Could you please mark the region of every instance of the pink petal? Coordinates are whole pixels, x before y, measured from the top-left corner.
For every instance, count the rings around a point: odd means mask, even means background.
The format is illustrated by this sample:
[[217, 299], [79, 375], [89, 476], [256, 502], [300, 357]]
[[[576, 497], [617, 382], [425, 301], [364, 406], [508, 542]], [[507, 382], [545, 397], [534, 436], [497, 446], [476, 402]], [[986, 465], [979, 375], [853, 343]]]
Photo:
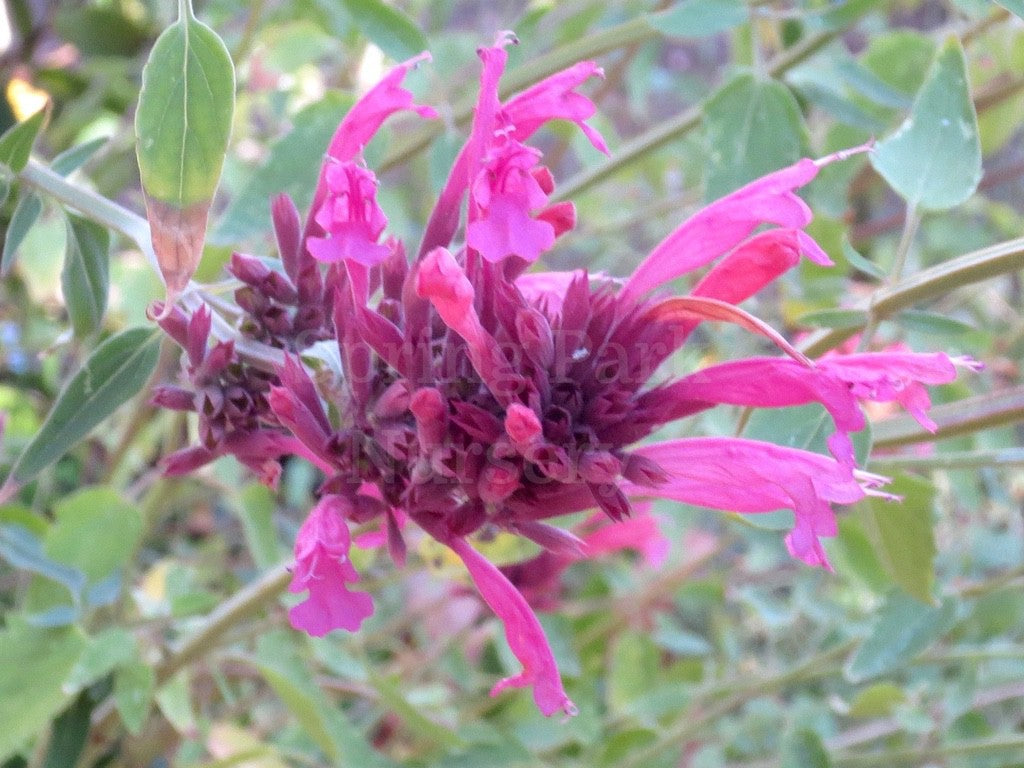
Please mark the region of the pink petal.
[[513, 255], [532, 263], [553, 245], [555, 238], [554, 228], [549, 222], [532, 218], [529, 208], [524, 207], [514, 196], [502, 195], [492, 199], [485, 216], [470, 223], [467, 232], [467, 244], [489, 261], [496, 262]]
[[969, 359], [953, 360], [943, 353], [924, 354], [907, 352], [883, 352], [825, 356], [817, 365], [848, 384], [856, 397], [879, 402], [897, 401], [925, 428], [934, 431], [938, 426], [926, 415], [931, 403], [924, 384], [943, 384], [954, 380], [957, 374], [955, 362], [974, 369], [974, 361]]
[[[632, 517], [607, 524], [585, 535], [584, 539], [590, 556], [597, 556], [616, 552], [626, 549], [636, 550], [642, 554], [645, 563], [652, 568], [660, 567], [668, 557], [671, 545], [667, 537], [662, 533], [657, 520], [649, 511], [649, 505], [641, 504], [635, 505], [636, 513]], [[601, 514], [598, 519], [606, 519]]]
[[343, 517], [352, 508], [348, 501], [338, 496], [325, 496], [314, 508], [299, 530], [295, 546], [296, 563], [289, 591], [295, 593], [309, 591], [308, 597], [289, 611], [289, 618], [292, 626], [315, 636], [322, 636], [337, 628], [356, 631], [373, 610], [372, 598], [366, 593], [348, 591], [347, 584], [358, 581], [358, 576], [348, 559], [350, 540], [348, 527]]
[[437, 248], [425, 256], [418, 264], [415, 279], [416, 292], [421, 297], [429, 300], [446, 325], [458, 334], [466, 342], [471, 363], [498, 398], [514, 378], [501, 351], [493, 337], [483, 327], [474, 305], [475, 289], [465, 273], [450, 253], [445, 248]]
[[846, 432], [859, 431], [865, 427], [864, 418], [847, 384], [837, 376], [821, 367], [810, 368], [791, 359], [773, 358], [747, 358], [705, 368], [642, 397], [644, 404], [656, 414], [660, 403], [665, 409], [666, 422], [674, 418], [673, 411], [681, 407], [687, 413], [693, 405], [703, 402], [760, 407], [783, 407], [819, 402], [828, 410], [838, 428]]
[[783, 227], [801, 229], [812, 219], [811, 209], [792, 191], [812, 181], [821, 166], [869, 148], [865, 146], [817, 160], [803, 159], [793, 165], [767, 175], [748, 184], [700, 210], [664, 239], [639, 266], [623, 289], [623, 297], [634, 302], [659, 285], [707, 264], [736, 247], [761, 224], [770, 223]]
[[545, 123], [552, 120], [569, 120], [576, 124], [595, 148], [606, 155], [610, 154], [607, 146], [599, 133], [584, 122], [595, 114], [596, 108], [590, 99], [576, 92], [577, 88], [592, 77], [604, 77], [603, 70], [592, 61], [582, 61], [543, 80], [508, 100], [504, 107], [508, 119], [515, 127], [515, 138], [523, 142]]
[[738, 247], [712, 268], [692, 291], [693, 295], [714, 298], [735, 304], [739, 304], [798, 263], [801, 251], [807, 252], [802, 231], [788, 228], [781, 228], [759, 233]]
[[[581, 62], [551, 76], [512, 98], [502, 108], [498, 99], [498, 83], [508, 57], [503, 48], [510, 40], [507, 33], [500, 37], [496, 45], [478, 52], [483, 62], [479, 96], [471, 139], [461, 150], [429, 220], [419, 252], [420, 258], [435, 247], [447, 247], [458, 229], [462, 196], [475, 178], [486, 149], [494, 134], [496, 120], [500, 111], [511, 131], [510, 138], [523, 143], [548, 120], [564, 119], [576, 123], [595, 147], [606, 154], [608, 150], [600, 134], [584, 122], [596, 111], [591, 101], [574, 90], [592, 76], [603, 76], [602, 71], [592, 62]], [[548, 221], [558, 235], [559, 221]], [[561, 223], [565, 222], [566, 210], [559, 211]]]
[[430, 53], [424, 52], [396, 66], [376, 85], [354, 104], [340, 124], [328, 147], [327, 156], [343, 162], [354, 159], [358, 155], [388, 117], [398, 111], [409, 110], [425, 118], [437, 118], [437, 112], [430, 107], [414, 104], [412, 93], [401, 86], [407, 73], [422, 61], [430, 61]]
[[[388, 117], [399, 111], [408, 110], [426, 118], [433, 118], [438, 115], [432, 108], [414, 104], [412, 93], [400, 86], [407, 72], [423, 60], [430, 60], [430, 55], [425, 52], [396, 66], [375, 86], [353, 105], [341, 122], [327, 149], [326, 156], [334, 161], [345, 162], [354, 160]], [[303, 242], [311, 235], [320, 234], [312, 217], [319, 211], [327, 192], [326, 169], [329, 161], [321, 171], [303, 236]]]
[[501, 572], [463, 539], [455, 538], [447, 543], [463, 561], [484, 600], [505, 625], [506, 638], [512, 651], [523, 666], [521, 674], [499, 681], [493, 688], [490, 695], [495, 696], [508, 687], [533, 687], [535, 704], [546, 717], [560, 710], [569, 715], [576, 715], [576, 708], [565, 692], [555, 660], [544, 632], [536, 616], [523, 597]]
[[624, 490], [635, 496], [661, 497], [712, 508], [747, 513], [759, 513], [785, 509], [794, 510], [796, 525], [787, 538], [787, 545], [794, 556], [810, 564], [831, 568], [818, 537], [836, 535], [836, 525], [831, 503], [850, 504], [864, 497], [865, 492], [848, 467], [826, 456], [767, 443], [735, 438], [696, 438], [669, 441], [640, 447], [633, 452], [654, 461], [668, 476], [668, 481], [655, 487], [628, 485]]

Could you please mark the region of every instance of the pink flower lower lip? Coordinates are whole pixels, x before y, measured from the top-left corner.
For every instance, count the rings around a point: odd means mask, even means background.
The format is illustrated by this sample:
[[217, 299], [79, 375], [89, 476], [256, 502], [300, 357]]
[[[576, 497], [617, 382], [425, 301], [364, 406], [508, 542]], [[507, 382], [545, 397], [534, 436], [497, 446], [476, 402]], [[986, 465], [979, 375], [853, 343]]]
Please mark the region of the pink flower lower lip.
[[[796, 521], [785, 542], [791, 555], [811, 565], [832, 568], [820, 539], [836, 534], [835, 505], [850, 504], [877, 490], [885, 480], [856, 469], [850, 434], [865, 426], [859, 400], [896, 401], [928, 427], [926, 384], [948, 383], [968, 360], [899, 350], [808, 359], [770, 326], [736, 306], [805, 258], [826, 266], [830, 259], [804, 230], [812, 211], [795, 193], [826, 165], [867, 147], [817, 160], [805, 159], [752, 182], [696, 213], [667, 236], [626, 280], [576, 273], [523, 273], [576, 222], [572, 204], [547, 205], [555, 183], [539, 151], [525, 144], [544, 123], [558, 119], [574, 122], [598, 151], [608, 151], [600, 134], [587, 123], [595, 106], [577, 89], [601, 70], [583, 61], [502, 102], [497, 93], [510, 37], [495, 45], [481, 50], [481, 88], [472, 130], [431, 213], [416, 260], [406, 262], [403, 244], [386, 236], [387, 217], [376, 200], [376, 179], [360, 159], [361, 150], [387, 117], [403, 109], [430, 118], [434, 110], [416, 104], [401, 82], [419, 58], [400, 64], [351, 109], [332, 141], [305, 226], [284, 196], [271, 205], [284, 272], [238, 254], [230, 267], [243, 286], [236, 298], [246, 314], [242, 329], [290, 353], [275, 377], [239, 363], [230, 345], [208, 346], [210, 314], [172, 312], [161, 324], [187, 351], [186, 373], [196, 391], [164, 387], [155, 400], [167, 408], [199, 410], [201, 445], [167, 457], [167, 470], [179, 474], [231, 453], [273, 483], [282, 455], [301, 455], [325, 473], [320, 499], [298, 534], [292, 591], [306, 595], [289, 613], [293, 625], [317, 636], [338, 628], [355, 631], [373, 611], [370, 595], [349, 588], [359, 578], [349, 559], [349, 524], [379, 523], [379, 530], [359, 543], [386, 543], [396, 562], [405, 560], [404, 526], [412, 521], [459, 556], [484, 599], [505, 624], [506, 638], [524, 669], [493, 688], [529, 686], [542, 713], [574, 712], [541, 625], [513, 581], [479, 553], [466, 538], [483, 527], [513, 531], [543, 545], [547, 558], [538, 574], [556, 575], [582, 553], [637, 546], [653, 562], [664, 556], [664, 544], [648, 517], [632, 514], [655, 497], [750, 514], [790, 508]], [[700, 437], [645, 444], [641, 442], [664, 425], [719, 404], [777, 407], [819, 402], [834, 422], [830, 456], [741, 438]], [[730, 322], [769, 341], [785, 354], [724, 362], [657, 384], [653, 374], [702, 322]], [[593, 508], [619, 524], [579, 537], [544, 521]], [[294, 355], [329, 341], [344, 377], [312, 376]], [[689, 296], [664, 296], [666, 282], [707, 267]]]

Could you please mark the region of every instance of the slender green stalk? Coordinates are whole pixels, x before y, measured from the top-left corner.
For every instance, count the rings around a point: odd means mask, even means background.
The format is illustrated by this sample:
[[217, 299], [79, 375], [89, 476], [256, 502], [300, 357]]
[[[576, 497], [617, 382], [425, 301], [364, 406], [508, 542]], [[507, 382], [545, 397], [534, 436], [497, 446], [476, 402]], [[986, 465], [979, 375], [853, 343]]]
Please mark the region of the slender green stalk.
[[89, 219], [128, 238], [139, 248], [159, 275], [160, 270], [152, 244], [149, 226], [146, 219], [102, 196], [70, 182], [44, 165], [31, 159], [18, 176], [21, 182], [57, 200], [64, 205], [76, 210]]
[[[895, 253], [892, 267], [889, 274], [887, 282], [890, 287], [898, 283], [901, 278], [912, 243], [921, 222], [921, 214], [915, 206], [911, 205], [906, 211], [902, 233]], [[869, 300], [869, 316], [858, 344], [858, 351], [863, 351], [869, 348], [881, 320], [874, 310], [875, 299], [882, 289], [877, 289]]]
[[1024, 448], [1009, 448], [1000, 450], [961, 451], [935, 454], [930, 456], [902, 456], [882, 455], [871, 457], [871, 468], [882, 468], [887, 470], [904, 469], [939, 470], [966, 469], [978, 469], [987, 467], [1024, 468]]
[[203, 657], [217, 646], [226, 632], [246, 618], [260, 610], [279, 596], [285, 589], [291, 577], [288, 563], [282, 563], [267, 572], [222, 603], [204, 619], [197, 630], [156, 667], [157, 683], [165, 682], [187, 665]]
[[[864, 302], [852, 308], [868, 310], [879, 319], [883, 319], [922, 302], [947, 294], [957, 289], [1007, 273], [1024, 269], [1024, 237], [1011, 240], [969, 253], [908, 276], [892, 286], [878, 289], [869, 302]], [[862, 330], [858, 326], [820, 331], [810, 336], [797, 346], [803, 352], [813, 357], [835, 347]]]
[[1002, 735], [978, 739], [964, 739], [951, 743], [932, 746], [892, 749], [866, 754], [838, 755], [832, 757], [832, 765], [836, 768], [892, 768], [903, 765], [923, 765], [935, 762], [945, 763], [949, 758], [1005, 755], [1011, 759], [1024, 753], [1024, 735]]
[[928, 431], [906, 414], [885, 419], [875, 423], [873, 430], [873, 445], [877, 448], [890, 448], [972, 433], [984, 429], [1016, 423], [1024, 419], [1024, 385], [995, 393], [989, 393], [935, 406], [930, 411], [930, 416], [938, 426], [935, 432]]
[[[202, 621], [195, 631], [156, 666], [156, 680], [158, 686], [167, 681], [183, 668], [207, 655], [219, 646], [226, 634], [237, 625], [276, 599], [285, 589], [291, 577], [288, 563], [282, 563], [268, 571], [222, 603]], [[100, 707], [100, 716], [93, 722], [89, 747], [78, 762], [79, 766], [90, 765], [92, 760], [101, 755], [115, 736], [113, 732], [119, 723], [120, 717], [112, 699], [108, 699]]]

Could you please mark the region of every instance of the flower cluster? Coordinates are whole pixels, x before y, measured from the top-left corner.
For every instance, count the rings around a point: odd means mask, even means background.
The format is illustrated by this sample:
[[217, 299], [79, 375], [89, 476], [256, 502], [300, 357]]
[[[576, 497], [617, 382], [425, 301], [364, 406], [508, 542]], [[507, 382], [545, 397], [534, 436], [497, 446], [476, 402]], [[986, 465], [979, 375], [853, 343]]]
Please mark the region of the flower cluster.
[[[198, 411], [203, 444], [168, 458], [170, 471], [186, 471], [220, 454], [234, 454], [272, 481], [280, 457], [299, 454], [324, 473], [319, 502], [297, 535], [292, 592], [308, 594], [290, 613], [291, 624], [317, 636], [337, 628], [356, 630], [373, 609], [370, 596], [350, 588], [359, 578], [349, 559], [350, 526], [380, 521], [378, 538], [400, 563], [405, 557], [405, 528], [411, 521], [460, 557], [483, 599], [504, 622], [508, 642], [524, 669], [494, 687], [530, 686], [543, 714], [574, 711], [539, 623], [526, 597], [580, 556], [628, 546], [644, 547], [650, 559], [662, 557], [651, 519], [633, 510], [656, 497], [747, 514], [792, 509], [796, 524], [785, 540], [791, 555], [811, 565], [830, 567], [820, 540], [837, 532], [833, 508], [880, 492], [884, 479], [856, 468], [850, 435], [866, 425], [858, 400], [897, 401], [928, 427], [926, 385], [951, 381], [958, 362], [942, 354], [860, 353], [809, 360], [770, 327], [737, 306], [805, 257], [826, 266], [830, 259], [804, 231], [812, 213], [795, 192], [845, 152], [816, 161], [805, 159], [747, 185], [695, 214], [664, 239], [624, 282], [576, 272], [552, 273], [527, 271], [576, 221], [572, 203], [550, 203], [554, 179], [529, 139], [548, 120], [573, 121], [598, 151], [608, 152], [601, 135], [588, 124], [595, 106], [577, 89], [602, 71], [591, 61], [577, 64], [502, 102], [497, 96], [509, 37], [479, 51], [483, 67], [470, 137], [458, 155], [411, 263], [399, 241], [385, 236], [387, 219], [376, 198], [377, 181], [360, 152], [385, 119], [399, 110], [433, 118], [433, 109], [417, 105], [401, 81], [419, 58], [399, 65], [351, 108], [331, 142], [305, 224], [285, 197], [271, 206], [284, 271], [236, 254], [230, 269], [245, 284], [236, 297], [246, 316], [240, 330], [291, 353], [275, 375], [264, 374], [235, 359], [228, 343], [207, 348], [209, 313], [172, 313], [163, 325], [187, 351], [187, 373], [195, 389], [162, 388], [158, 403]], [[777, 407], [820, 402], [835, 421], [829, 456], [742, 438], [693, 438], [643, 443], [661, 426], [720, 404]], [[720, 363], [659, 384], [651, 378], [702, 321], [731, 322], [772, 342], [782, 354]], [[529, 566], [499, 570], [468, 539], [480, 529], [509, 531], [536, 541], [545, 552]], [[344, 376], [341, 387], [319, 388], [294, 353], [325, 337], [336, 341]], [[589, 520], [582, 536], [548, 522], [553, 517], [599, 509], [608, 528]], [[665, 295], [669, 280], [708, 267], [687, 296]]]

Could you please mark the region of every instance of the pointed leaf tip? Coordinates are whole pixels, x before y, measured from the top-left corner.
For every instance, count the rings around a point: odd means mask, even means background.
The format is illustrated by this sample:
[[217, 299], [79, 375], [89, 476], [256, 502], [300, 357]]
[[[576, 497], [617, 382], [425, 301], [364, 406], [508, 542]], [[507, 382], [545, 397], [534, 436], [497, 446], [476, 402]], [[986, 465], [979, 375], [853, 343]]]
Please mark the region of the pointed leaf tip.
[[167, 307], [185, 289], [201, 258], [209, 208], [218, 185], [229, 139], [234, 105], [234, 69], [226, 47], [214, 31], [194, 18], [188, 3], [184, 3], [180, 19], [160, 34], [146, 64], [135, 122], [137, 155], [156, 255], [167, 290]]
[[871, 156], [871, 164], [909, 204], [927, 210], [944, 210], [959, 205], [974, 193], [982, 176], [982, 162], [977, 117], [971, 96], [963, 49], [958, 39], [950, 38], [940, 49], [907, 117], [895, 133], [878, 142]]

